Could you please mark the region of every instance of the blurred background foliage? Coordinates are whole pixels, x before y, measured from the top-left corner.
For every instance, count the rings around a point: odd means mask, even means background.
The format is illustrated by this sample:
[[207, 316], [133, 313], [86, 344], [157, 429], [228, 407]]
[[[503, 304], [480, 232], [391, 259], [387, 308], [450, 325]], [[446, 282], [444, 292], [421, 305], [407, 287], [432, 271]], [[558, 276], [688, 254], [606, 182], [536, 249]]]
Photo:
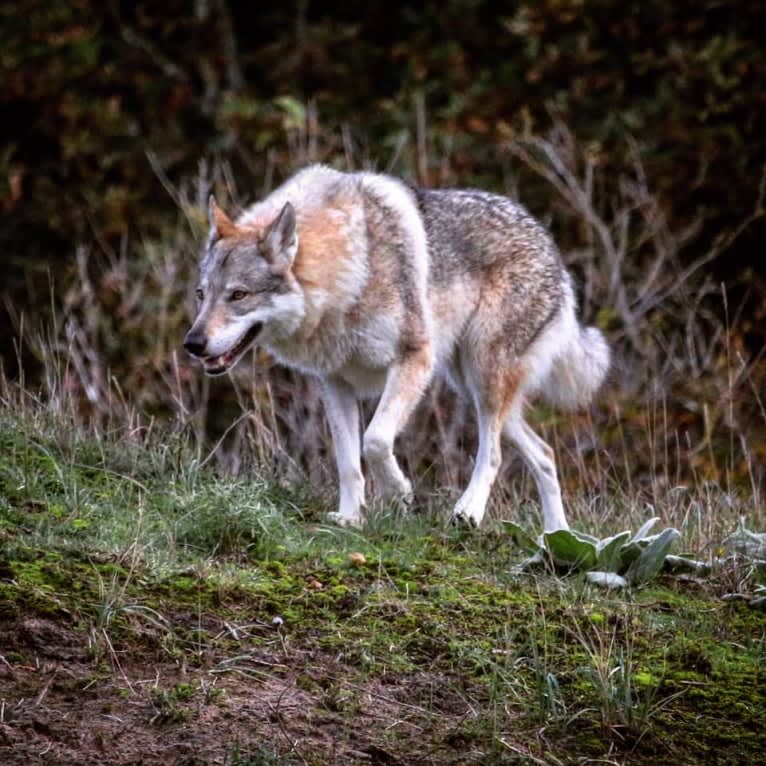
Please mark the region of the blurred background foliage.
[[[78, 283], [80, 310], [94, 300], [113, 319], [111, 355], [151, 352], [131, 345], [138, 314], [158, 308], [128, 294], [131, 281], [144, 278], [134, 262], [145, 255], [147, 242], [175, 243], [192, 263], [202, 225], [203, 191], [218, 188], [235, 208], [249, 203], [309, 159], [344, 167], [378, 167], [426, 185], [473, 185], [514, 194], [550, 225], [565, 255], [588, 245], [589, 231], [575, 205], [562, 205], [554, 183], [563, 174], [552, 164], [549, 178], [535, 166], [535, 153], [520, 156], [517, 146], [564, 125], [576, 144], [569, 167], [589, 184], [601, 185], [597, 213], [608, 220], [616, 186], [626, 177], [652, 190], [654, 204], [636, 206], [636, 217], [661, 216], [662, 226], [651, 224], [653, 242], [676, 231], [670, 262], [682, 278], [705, 252], [704, 277], [711, 286], [693, 311], [708, 310], [731, 330], [731, 348], [758, 360], [766, 339], [766, 282], [762, 265], [764, 167], [766, 163], [766, 59], [761, 41], [766, 22], [766, 4], [760, 1], [548, 0], [532, 3], [455, 0], [419, 3], [313, 1], [240, 3], [224, 0], [68, 1], [20, 0], [0, 5], [0, 251], [7, 267], [1, 287], [6, 322], [32, 321], [50, 311], [50, 281], [59, 293]], [[114, 265], [89, 294], [90, 266], [76, 256], [82, 243]], [[639, 231], [629, 230], [633, 281], [651, 261], [651, 249]], [[0, 349], [7, 372], [16, 374], [13, 330], [1, 334]], [[648, 332], [660, 332], [674, 317], [646, 312]], [[619, 329], [608, 305], [597, 316], [604, 329]], [[704, 442], [710, 426], [700, 410], [692, 415]], [[170, 353], [175, 335], [150, 353]], [[585, 297], [586, 312], [594, 320], [598, 307]], [[187, 236], [172, 234], [181, 219]], [[180, 333], [183, 316], [169, 330]]]
[[[626, 138], [634, 140], [645, 168], [671, 222], [701, 221], [703, 241], [737, 225], [752, 212], [766, 155], [766, 59], [760, 39], [766, 24], [766, 6], [758, 0], [600, 1], [554, 0], [532, 3], [504, 3], [464, 0], [419, 3], [307, 1], [250, 4], [211, 0], [120, 2], [18, 0], [0, 8], [0, 146], [0, 247], [17, 275], [40, 266], [57, 268], [72, 261], [75, 243], [94, 238], [112, 245], [121, 235], [144, 236], [162, 226], [175, 207], [146, 158], [149, 151], [171, 179], [195, 173], [201, 157], [230, 157], [247, 201], [257, 194], [269, 166], [287, 174], [285, 124], [303, 121], [304, 104], [311, 104], [328, 134], [343, 129], [347, 151], [427, 184], [460, 183], [503, 188], [503, 146], [513, 134], [546, 130], [553, 114], [616, 171], [630, 160]], [[753, 222], [719, 265], [721, 278], [737, 277], [755, 261], [764, 227]], [[417, 163], [415, 135], [417, 103], [421, 103], [435, 167]], [[542, 207], [538, 191], [522, 187], [521, 196], [531, 207]], [[319, 159], [327, 159], [339, 148], [328, 140]]]

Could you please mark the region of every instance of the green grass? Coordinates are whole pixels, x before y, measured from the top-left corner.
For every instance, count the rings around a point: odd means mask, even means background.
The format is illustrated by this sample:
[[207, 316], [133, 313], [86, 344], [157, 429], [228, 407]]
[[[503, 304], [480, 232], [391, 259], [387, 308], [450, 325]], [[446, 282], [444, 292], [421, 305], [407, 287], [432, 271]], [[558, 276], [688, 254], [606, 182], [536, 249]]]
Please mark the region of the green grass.
[[[0, 652], [17, 677], [38, 662], [39, 645], [22, 640], [31, 619], [66, 628], [68, 642], [83, 647], [73, 692], [33, 691], [37, 717], [59, 706], [71, 708], [67, 726], [89, 727], [77, 712], [96, 688], [107, 698], [111, 716], [142, 709], [141, 727], [160, 740], [182, 730], [208, 731], [205, 722], [222, 710], [239, 719], [200, 744], [200, 763], [325, 763], [339, 757], [346, 763], [648, 763], [672, 758], [684, 764], [756, 763], [766, 745], [766, 691], [763, 613], [720, 596], [757, 587], [756, 573], [733, 564], [715, 570], [707, 581], [661, 577], [647, 586], [618, 593], [594, 589], [581, 577], [514, 573], [523, 556], [495, 520], [478, 534], [448, 527], [440, 501], [406, 515], [393, 510], [378, 510], [362, 530], [341, 529], [325, 523], [326, 502], [259, 476], [226, 477], [199, 466], [200, 458], [182, 437], [164, 432], [91, 434], [40, 407], [3, 408], [0, 421], [0, 619], [22, 637]], [[725, 535], [732, 522], [688, 516], [681, 546], [704, 554], [714, 534]], [[30, 690], [19, 683], [2, 692], [19, 725], [30, 714]], [[613, 531], [582, 510], [575, 513], [577, 527], [603, 535]], [[301, 703], [286, 707], [263, 696], [274, 685]], [[627, 498], [614, 497], [633, 512], [620, 529], [641, 520]], [[535, 518], [527, 507], [521, 518], [535, 534]], [[515, 518], [517, 509], [508, 506], [500, 513]], [[712, 507], [709, 496], [698, 507]]]

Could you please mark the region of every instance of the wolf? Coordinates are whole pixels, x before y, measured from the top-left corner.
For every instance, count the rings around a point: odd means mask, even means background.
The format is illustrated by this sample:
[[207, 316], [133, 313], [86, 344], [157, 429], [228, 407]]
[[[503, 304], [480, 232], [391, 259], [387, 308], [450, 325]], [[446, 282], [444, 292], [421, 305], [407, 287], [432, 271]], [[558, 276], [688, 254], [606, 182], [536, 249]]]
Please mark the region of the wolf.
[[[366, 496], [361, 454], [380, 499], [411, 498], [412, 488], [394, 457], [394, 442], [434, 377], [439, 374], [474, 406], [478, 425], [478, 449], [470, 481], [453, 510], [453, 520], [479, 526], [501, 462], [501, 436], [517, 448], [530, 471], [540, 494], [544, 531], [568, 528], [552, 448], [524, 422], [524, 404], [537, 394], [568, 410], [588, 404], [603, 381], [609, 367], [610, 349], [600, 330], [578, 324], [572, 280], [549, 233], [519, 204], [506, 197], [471, 189], [422, 189], [381, 173], [339, 171], [319, 164], [305, 168], [233, 221], [210, 196], [210, 229], [200, 265], [197, 314], [183, 342], [209, 375], [225, 374], [254, 343], [268, 350], [279, 362], [318, 379], [334, 445], [339, 481], [339, 509], [329, 516], [342, 525], [360, 525]], [[358, 399], [380, 397], [373, 415], [360, 440]]]

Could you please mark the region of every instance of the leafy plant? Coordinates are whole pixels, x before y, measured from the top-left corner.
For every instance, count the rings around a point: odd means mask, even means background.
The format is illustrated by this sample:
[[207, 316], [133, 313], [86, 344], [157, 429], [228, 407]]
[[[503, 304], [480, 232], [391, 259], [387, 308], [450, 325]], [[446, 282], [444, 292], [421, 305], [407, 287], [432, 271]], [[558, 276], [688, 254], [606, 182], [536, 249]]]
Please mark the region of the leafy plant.
[[601, 539], [588, 534], [572, 530], [558, 530], [543, 534], [535, 540], [517, 524], [511, 521], [503, 522], [515, 543], [531, 555], [520, 566], [521, 570], [548, 563], [557, 569], [585, 572], [589, 582], [607, 587], [623, 587], [645, 583], [654, 578], [665, 566], [671, 545], [680, 537], [679, 531], [671, 527], [653, 535], [649, 534], [659, 518], [649, 519], [632, 537], [630, 531], [624, 531], [616, 535]]

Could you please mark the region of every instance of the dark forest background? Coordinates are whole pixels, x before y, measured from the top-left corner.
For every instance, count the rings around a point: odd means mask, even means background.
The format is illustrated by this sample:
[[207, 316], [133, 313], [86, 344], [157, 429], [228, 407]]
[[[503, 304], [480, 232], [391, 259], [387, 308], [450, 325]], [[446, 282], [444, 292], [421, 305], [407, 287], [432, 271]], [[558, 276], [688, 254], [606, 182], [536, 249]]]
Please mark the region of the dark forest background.
[[[766, 151], [766, 58], [762, 42], [766, 9], [764, 2], [567, 0], [520, 3], [450, 0], [437, 3], [331, 2], [237, 3], [225, 0], [116, 2], [20, 0], [0, 6], [0, 250], [4, 264], [0, 349], [7, 376], [16, 377], [20, 358], [29, 384], [44, 374], [46, 358], [31, 331], [63, 308], [69, 347], [81, 350], [84, 399], [97, 403], [95, 377], [100, 365], [113, 371], [128, 393], [157, 413], [169, 409], [147, 390], [165, 384], [154, 370], [178, 346], [186, 317], [185, 286], [170, 303], [178, 308], [163, 328], [137, 325], [157, 315], [160, 291], [141, 268], [151, 247], [180, 256], [186, 270], [167, 272], [183, 285], [189, 278], [204, 225], [202, 192], [214, 188], [233, 209], [251, 202], [307, 160], [389, 171], [425, 185], [471, 185], [515, 195], [549, 225], [582, 286], [585, 316], [608, 331], [618, 353], [614, 382], [632, 392], [655, 376], [672, 416], [665, 443], [675, 442], [675, 452], [710, 456], [714, 433], [729, 446], [748, 433], [737, 473], [753, 484], [753, 458], [766, 451], [761, 399], [766, 298], [762, 248]], [[621, 263], [581, 256], [604, 245], [607, 228]], [[165, 371], [191, 386], [196, 375]], [[618, 360], [652, 358], [644, 369]], [[590, 288], [600, 273], [609, 285]], [[748, 400], [734, 413], [732, 399]], [[161, 334], [166, 344], [147, 348]], [[673, 366], [673, 354], [688, 355]]]
[[[157, 233], [176, 210], [146, 156], [150, 152], [170, 179], [196, 173], [201, 158], [229, 157], [247, 200], [258, 194], [265, 174], [286, 168], [285, 122], [302, 119], [308, 104], [326, 132], [342, 132], [355, 155], [427, 184], [472, 184], [502, 190], [509, 162], [504, 146], [513, 134], [546, 130], [555, 115], [617, 174], [631, 159], [629, 147], [635, 147], [671, 224], [698, 222], [699, 233], [688, 245], [690, 253], [741, 224], [753, 211], [766, 153], [766, 58], [761, 41], [766, 22], [766, 6], [761, 2], [610, 2], [552, 1], [526, 4], [455, 0], [440, 3], [334, 2], [237, 3], [214, 0], [121, 3], [80, 0], [58, 3], [29, 1], [3, 4], [0, 14], [0, 211], [0, 251], [10, 267], [10, 297], [21, 301], [47, 268], [59, 276], [72, 261], [75, 244], [93, 239], [113, 246], [122, 236], [143, 237]], [[720, 278], [762, 290], [750, 269], [760, 261], [763, 221], [753, 221], [714, 265]], [[432, 155], [448, 157], [448, 169], [419, 166], [415, 157], [416, 103], [422, 103]], [[522, 184], [520, 196], [531, 208], [543, 209], [545, 188]]]

